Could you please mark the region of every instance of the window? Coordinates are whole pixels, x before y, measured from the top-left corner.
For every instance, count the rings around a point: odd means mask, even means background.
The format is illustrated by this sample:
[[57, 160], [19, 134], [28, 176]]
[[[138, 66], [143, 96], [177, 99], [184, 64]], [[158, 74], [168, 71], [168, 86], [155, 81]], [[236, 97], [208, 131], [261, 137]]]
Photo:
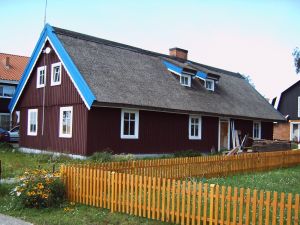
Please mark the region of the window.
[[8, 113], [0, 113], [0, 127], [6, 129], [7, 131], [10, 127], [10, 114]]
[[205, 88], [208, 90], [214, 91], [214, 81], [209, 79], [206, 79], [205, 82]]
[[181, 85], [190, 87], [191, 85], [191, 77], [192, 76], [188, 75], [181, 74], [180, 79], [180, 83]]
[[298, 96], [298, 117], [300, 117], [300, 96]]
[[70, 138], [72, 137], [72, 117], [73, 107], [71, 106], [69, 107], [60, 107], [60, 112], [59, 129], [59, 137]]
[[12, 98], [15, 92], [15, 86], [1, 85], [0, 88], [0, 97], [3, 98]]
[[29, 109], [28, 112], [28, 119], [27, 134], [31, 136], [35, 136], [37, 135], [38, 121], [38, 109]]
[[256, 139], [261, 139], [261, 123], [259, 122], [254, 122], [253, 125], [253, 138]]
[[290, 126], [291, 126], [290, 131], [290, 140], [295, 142], [299, 142], [300, 140], [300, 123], [291, 123]]
[[121, 138], [124, 139], [138, 139], [139, 125], [139, 113], [138, 111], [128, 110], [122, 110], [121, 115]]
[[45, 87], [46, 79], [46, 66], [41, 66], [43, 67], [38, 67], [37, 72], [37, 88], [40, 88]]
[[199, 116], [190, 116], [189, 119], [189, 139], [201, 139], [201, 117]]
[[51, 86], [60, 85], [61, 83], [61, 62], [56, 63], [52, 64], [51, 73]]

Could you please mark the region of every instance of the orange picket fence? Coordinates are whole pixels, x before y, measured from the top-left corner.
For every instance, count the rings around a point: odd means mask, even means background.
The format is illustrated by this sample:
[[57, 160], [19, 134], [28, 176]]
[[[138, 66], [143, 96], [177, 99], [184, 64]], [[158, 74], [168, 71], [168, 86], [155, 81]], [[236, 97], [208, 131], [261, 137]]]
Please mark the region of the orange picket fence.
[[226, 176], [234, 174], [241, 173], [270, 170], [276, 168], [288, 167], [300, 164], [300, 150], [296, 150], [294, 151], [286, 151], [262, 153], [243, 154], [230, 156], [225, 156], [221, 155], [213, 156], [188, 157], [184, 158], [157, 159], [151, 160], [142, 160], [122, 162], [112, 162], [92, 165], [95, 167], [100, 169], [122, 173], [164, 178], [177, 179], [191, 177], [211, 177]]
[[233, 187], [227, 187], [215, 185], [204, 184], [196, 182], [176, 180], [152, 176], [153, 177], [121, 173], [104, 170], [95, 166], [62, 165], [61, 170], [63, 179], [66, 185], [68, 199], [75, 202], [98, 207], [109, 209], [113, 212], [120, 212], [141, 217], [158, 220], [172, 222], [177, 224], [198, 225], [203, 224], [216, 225], [220, 224], [233, 225], [247, 225], [249, 224], [268, 225], [299, 224], [299, 194], [294, 195], [274, 192], [253, 190]]

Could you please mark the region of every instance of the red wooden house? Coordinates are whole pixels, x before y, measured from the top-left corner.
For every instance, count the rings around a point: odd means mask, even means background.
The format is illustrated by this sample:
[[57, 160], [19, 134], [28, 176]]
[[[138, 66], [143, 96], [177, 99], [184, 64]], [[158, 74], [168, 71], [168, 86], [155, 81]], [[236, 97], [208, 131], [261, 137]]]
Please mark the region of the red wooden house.
[[133, 153], [137, 154], [164, 153], [191, 149], [204, 152], [208, 152], [214, 149], [230, 148], [232, 144], [231, 137], [232, 130], [239, 130], [242, 135], [248, 134], [255, 138], [273, 139], [273, 122], [285, 120], [240, 74], [208, 66], [189, 60], [187, 51], [179, 48], [170, 49], [170, 55], [165, 55], [102, 39], [46, 25], [35, 48], [10, 106], [12, 112], [20, 112], [21, 121], [20, 130], [20, 147], [24, 148], [45, 150], [84, 155], [110, 148], [116, 153]]

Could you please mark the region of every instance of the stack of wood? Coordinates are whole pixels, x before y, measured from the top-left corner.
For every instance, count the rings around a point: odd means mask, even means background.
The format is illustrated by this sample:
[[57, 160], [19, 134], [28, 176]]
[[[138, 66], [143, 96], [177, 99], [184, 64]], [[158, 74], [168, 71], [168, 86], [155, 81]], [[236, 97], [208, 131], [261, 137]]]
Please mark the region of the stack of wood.
[[267, 140], [261, 139], [263, 140], [253, 140], [253, 143], [252, 148], [253, 152], [263, 152], [278, 151], [291, 150], [291, 142], [289, 141]]

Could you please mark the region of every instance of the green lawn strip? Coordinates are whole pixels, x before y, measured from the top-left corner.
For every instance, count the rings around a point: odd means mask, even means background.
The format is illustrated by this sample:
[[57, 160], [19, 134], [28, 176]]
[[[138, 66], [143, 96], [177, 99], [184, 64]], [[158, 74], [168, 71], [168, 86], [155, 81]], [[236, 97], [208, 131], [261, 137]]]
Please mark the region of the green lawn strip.
[[61, 163], [76, 162], [80, 160], [75, 160], [65, 156], [61, 156], [57, 157], [52, 154], [29, 154], [20, 152], [17, 150], [5, 145], [0, 146], [0, 159], [2, 163], [2, 178], [9, 178], [19, 176], [23, 174], [26, 169], [34, 169], [41, 168], [45, 169], [52, 170], [54, 164], [57, 171]]
[[247, 188], [261, 190], [282, 192], [287, 193], [300, 194], [300, 165], [294, 167], [278, 169], [270, 171], [262, 172], [257, 172], [245, 174], [242, 174], [231, 176], [219, 178], [201, 179], [193, 179], [191, 180], [200, 181], [206, 183], [214, 184], [218, 184], [221, 186], [227, 186], [243, 188]]

